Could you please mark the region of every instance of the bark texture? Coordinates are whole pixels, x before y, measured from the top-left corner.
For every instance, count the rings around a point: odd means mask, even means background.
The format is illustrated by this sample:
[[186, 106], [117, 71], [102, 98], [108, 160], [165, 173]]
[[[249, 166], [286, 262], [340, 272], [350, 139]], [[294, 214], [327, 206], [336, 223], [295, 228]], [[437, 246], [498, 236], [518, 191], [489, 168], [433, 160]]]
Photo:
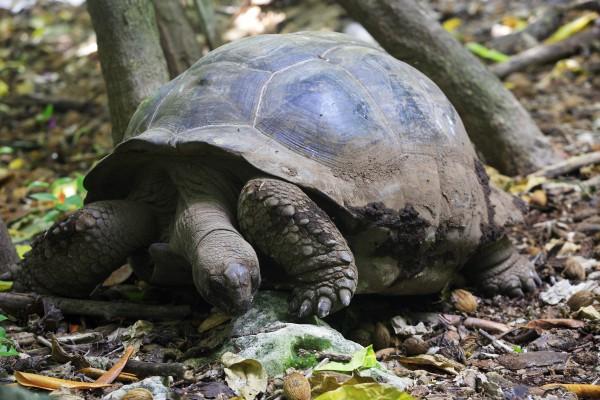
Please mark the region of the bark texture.
[[195, 38], [195, 33], [191, 26], [179, 1], [175, 1], [153, 0], [160, 36], [160, 41], [168, 67], [169, 73], [171, 78], [178, 76], [201, 57], [201, 49]]
[[430, 77], [445, 93], [457, 109], [475, 146], [486, 162], [507, 174], [524, 174], [557, 160], [557, 156], [553, 151], [548, 142], [527, 112], [511, 93], [502, 84], [500, 80], [437, 23], [422, 5], [413, 0], [338, 0], [352, 17], [359, 21], [391, 55], [410, 64]]
[[107, 88], [111, 118], [113, 128], [112, 135], [114, 144], [120, 143], [130, 118], [142, 100], [154, 92], [159, 86], [168, 81], [169, 75], [166, 62], [161, 48], [152, 0], [88, 0], [87, 5], [97, 37], [99, 55], [104, 78]]
[[9, 235], [6, 226], [0, 217], [0, 273], [8, 272], [9, 268], [8, 267], [17, 263], [19, 259], [17, 254], [15, 248], [12, 243]]
[[213, 1], [215, 0], [193, 0], [197, 10], [200, 24], [208, 45], [211, 50], [219, 46], [220, 44], [220, 40], [218, 36], [215, 20], [215, 15]]

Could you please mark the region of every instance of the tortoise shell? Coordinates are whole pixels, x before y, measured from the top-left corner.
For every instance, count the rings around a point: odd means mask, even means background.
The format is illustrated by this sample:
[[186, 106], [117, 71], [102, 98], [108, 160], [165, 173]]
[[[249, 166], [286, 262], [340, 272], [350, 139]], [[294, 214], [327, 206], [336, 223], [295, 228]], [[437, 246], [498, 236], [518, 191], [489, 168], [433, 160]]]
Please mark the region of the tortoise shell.
[[241, 160], [258, 171], [295, 183], [311, 192], [321, 195], [355, 216], [362, 217], [377, 209], [402, 211], [409, 207], [431, 228], [426, 235], [435, 235], [440, 225], [457, 226], [469, 232], [464, 239], [476, 241], [482, 234], [481, 224], [491, 223], [485, 177], [457, 112], [439, 88], [418, 70], [394, 58], [379, 48], [338, 33], [302, 32], [290, 34], [257, 36], [236, 41], [214, 50], [141, 104], [131, 120], [122, 142], [88, 174], [85, 182], [90, 192], [88, 199], [92, 201], [126, 196], [131, 184], [131, 174], [140, 174], [157, 156], [230, 157]]

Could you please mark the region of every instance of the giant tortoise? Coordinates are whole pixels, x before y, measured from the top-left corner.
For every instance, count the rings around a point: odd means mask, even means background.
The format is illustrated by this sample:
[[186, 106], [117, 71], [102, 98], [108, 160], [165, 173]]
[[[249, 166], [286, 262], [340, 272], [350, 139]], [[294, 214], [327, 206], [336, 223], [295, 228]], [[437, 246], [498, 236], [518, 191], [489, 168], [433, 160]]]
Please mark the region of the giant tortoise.
[[517, 254], [503, 228], [520, 217], [512, 198], [492, 188], [455, 109], [436, 85], [419, 71], [373, 46], [336, 33], [306, 32], [281, 35], [265, 35], [236, 41], [212, 51], [141, 104], [131, 120], [122, 142], [87, 175], [84, 183], [89, 192], [84, 207], [52, 227], [35, 241], [17, 277], [18, 286], [69, 296], [86, 296], [128, 257], [139, 275], [153, 283], [169, 285], [192, 283], [205, 300], [232, 314], [247, 310], [261, 283], [261, 274], [291, 289], [290, 311], [301, 317], [314, 314], [322, 317], [349, 304], [355, 292], [395, 295], [425, 294], [442, 290], [459, 272], [485, 292], [521, 295], [540, 282], [529, 260]]

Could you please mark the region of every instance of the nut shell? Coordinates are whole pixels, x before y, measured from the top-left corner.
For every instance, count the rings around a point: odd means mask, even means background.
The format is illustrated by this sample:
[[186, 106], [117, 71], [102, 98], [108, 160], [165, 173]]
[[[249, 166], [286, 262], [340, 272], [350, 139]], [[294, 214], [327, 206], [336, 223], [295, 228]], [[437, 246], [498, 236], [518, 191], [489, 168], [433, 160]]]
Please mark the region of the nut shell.
[[425, 354], [429, 348], [429, 345], [425, 341], [420, 338], [416, 337], [408, 337], [402, 344], [405, 352], [408, 356], [412, 356], [421, 354]]
[[586, 277], [586, 273], [585, 269], [581, 263], [574, 257], [571, 257], [566, 260], [563, 272], [567, 278], [579, 281], [583, 281]]
[[581, 307], [585, 307], [590, 305], [594, 303], [595, 295], [591, 291], [587, 290], [582, 290], [575, 293], [568, 299], [567, 304], [571, 311], [578, 311]]
[[310, 384], [307, 378], [302, 374], [297, 372], [293, 372], [284, 378], [283, 386], [283, 390], [285, 398], [289, 400], [311, 400], [311, 389]]
[[374, 331], [372, 336], [374, 349], [379, 350], [390, 347], [392, 340], [390, 332], [388, 328], [382, 323], [376, 323]]
[[149, 390], [142, 388], [134, 388], [136, 389], [129, 390], [122, 398], [122, 400], [153, 400], [153, 395]]
[[477, 298], [473, 294], [466, 290], [462, 289], [457, 289], [452, 292], [451, 297], [451, 301], [456, 309], [460, 311], [468, 314], [473, 313], [477, 310]]

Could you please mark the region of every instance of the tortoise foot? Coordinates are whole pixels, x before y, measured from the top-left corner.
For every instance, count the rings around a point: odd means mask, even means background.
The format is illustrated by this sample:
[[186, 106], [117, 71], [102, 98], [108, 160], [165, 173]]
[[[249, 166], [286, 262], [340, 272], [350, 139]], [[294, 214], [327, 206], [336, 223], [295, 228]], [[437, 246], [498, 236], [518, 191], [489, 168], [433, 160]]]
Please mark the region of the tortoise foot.
[[503, 237], [500, 241], [487, 246], [475, 259], [470, 262], [470, 268], [472, 272], [469, 277], [474, 284], [486, 295], [504, 294], [513, 297], [519, 297], [524, 296], [524, 293], [532, 292], [541, 284], [541, 280], [536, 272], [533, 264], [526, 258], [518, 253], [507, 237]]
[[310, 282], [297, 285], [292, 292], [289, 303], [289, 310], [290, 314], [303, 318], [313, 314], [323, 318], [331, 313], [349, 305], [356, 287], [356, 275], [352, 276], [352, 271], [346, 272], [341, 270], [334, 271], [332, 276], [324, 277], [318, 282]]
[[276, 262], [285, 272], [289, 279], [289, 284], [293, 289], [290, 310], [293, 314], [303, 317], [313, 314], [323, 317], [349, 304], [356, 287], [358, 275], [352, 252], [341, 233], [325, 212], [318, 207], [301, 189], [292, 184], [274, 179], [253, 179], [246, 184], [241, 193], [238, 206], [238, 217], [241, 229], [250, 242]]

